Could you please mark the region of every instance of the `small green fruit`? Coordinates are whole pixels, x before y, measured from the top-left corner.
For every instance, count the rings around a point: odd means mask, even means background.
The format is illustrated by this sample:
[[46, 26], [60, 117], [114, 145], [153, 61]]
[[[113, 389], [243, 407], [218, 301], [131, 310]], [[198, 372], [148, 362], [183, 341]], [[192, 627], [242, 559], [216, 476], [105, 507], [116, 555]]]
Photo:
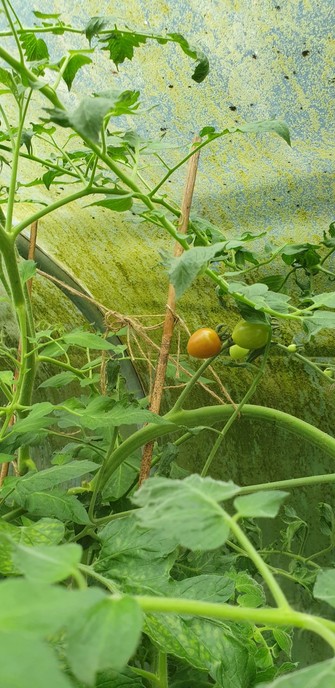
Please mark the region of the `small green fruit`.
[[334, 377], [333, 376], [334, 371], [332, 369], [328, 368], [326, 368], [323, 372], [325, 373], [323, 374], [330, 378]]
[[291, 344], [287, 346], [287, 350], [290, 352], [295, 353], [297, 350], [297, 345], [295, 344]]
[[230, 347], [229, 351], [230, 357], [234, 360], [239, 360], [245, 358], [249, 353], [249, 349], [243, 348], [236, 344], [235, 344]]

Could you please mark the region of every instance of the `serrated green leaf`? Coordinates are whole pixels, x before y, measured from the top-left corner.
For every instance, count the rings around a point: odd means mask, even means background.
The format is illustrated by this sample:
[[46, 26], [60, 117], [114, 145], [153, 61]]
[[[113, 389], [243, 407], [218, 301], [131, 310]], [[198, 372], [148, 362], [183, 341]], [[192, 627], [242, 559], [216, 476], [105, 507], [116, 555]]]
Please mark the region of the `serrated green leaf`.
[[123, 31], [116, 29], [104, 38], [104, 40], [107, 44], [104, 50], [108, 50], [110, 58], [114, 63], [116, 67], [127, 59], [132, 60], [134, 53], [134, 48], [145, 44], [147, 40], [147, 37], [135, 32]]
[[132, 207], [133, 202], [133, 198], [131, 193], [124, 192], [122, 195], [121, 190], [118, 190], [115, 195], [109, 196], [104, 200], [95, 202], [86, 207], [97, 206], [106, 208], [116, 212], [124, 212], [128, 210]]
[[235, 584], [232, 576], [226, 575], [212, 575], [205, 574], [187, 578], [179, 581], [175, 580], [170, 580], [166, 586], [160, 590], [168, 597], [179, 597], [187, 599], [193, 599], [216, 603], [221, 603], [226, 602], [233, 596], [234, 592]]
[[291, 658], [292, 648], [292, 637], [286, 632], [281, 629], [277, 628], [272, 631], [274, 637], [277, 643], [281, 650], [287, 654], [289, 658]]
[[197, 65], [191, 78], [197, 83], [201, 83], [205, 79], [209, 72], [209, 62], [207, 56], [200, 50], [196, 46], [190, 45], [183, 35], [176, 33], [171, 33], [167, 34], [174, 42], [178, 43], [185, 54], [193, 59], [197, 61]]
[[263, 683], [262, 688], [331, 688], [331, 686], [335, 685], [335, 659], [331, 659], [282, 676], [281, 676], [270, 683], [264, 684]]
[[321, 307], [321, 306], [329, 308], [335, 308], [335, 292], [328, 292], [324, 293], [318, 294], [312, 298], [312, 300], [316, 305], [317, 307]]
[[265, 120], [263, 121], [247, 123], [236, 128], [236, 131], [239, 131], [243, 133], [260, 133], [273, 132], [277, 134], [282, 138], [283, 138], [288, 145], [291, 146], [290, 135], [289, 129], [286, 123], [282, 121], [278, 120]]
[[123, 669], [135, 651], [139, 641], [142, 627], [142, 612], [136, 601], [129, 597], [123, 597], [119, 599], [107, 599], [103, 600], [83, 614], [79, 621], [73, 624], [68, 638], [67, 655], [70, 667], [72, 671], [78, 679], [90, 685], [94, 684], [97, 672], [106, 669], [113, 669], [117, 671]]
[[31, 472], [24, 475], [16, 485], [16, 490], [19, 495], [23, 497], [38, 491], [48, 490], [64, 483], [81, 477], [97, 470], [100, 466], [86, 459], [82, 461], [72, 461], [63, 466], [55, 466], [36, 472]]
[[39, 388], [61, 388], [69, 384], [74, 380], [78, 380], [78, 376], [74, 373], [70, 371], [64, 371], [53, 376], [42, 382], [39, 386]]
[[33, 14], [37, 17], [35, 18], [46, 19], [57, 19], [62, 15], [59, 13], [44, 13], [39, 11], [33, 10]]
[[226, 244], [222, 242], [209, 246], [203, 247], [198, 246], [186, 251], [179, 258], [169, 258], [168, 272], [170, 281], [175, 288], [176, 298], [180, 298], [190, 286], [205, 265], [206, 266], [223, 248]]
[[48, 48], [44, 40], [36, 37], [35, 33], [25, 31], [20, 33], [20, 39], [28, 61], [34, 61], [49, 60], [49, 55]]
[[314, 586], [313, 593], [314, 597], [317, 599], [323, 600], [333, 607], [335, 607], [335, 569], [325, 569], [318, 572], [317, 578]]
[[83, 331], [79, 330], [75, 330], [70, 332], [63, 335], [62, 339], [66, 344], [80, 347], [85, 348], [101, 350], [113, 350], [114, 345], [102, 337], [97, 334]]
[[267, 307], [269, 307], [281, 313], [288, 313], [290, 309], [289, 308], [288, 303], [292, 298], [288, 295], [270, 291], [265, 283], [256, 283], [249, 285], [238, 282], [231, 282], [229, 285], [229, 293], [233, 295], [243, 295], [253, 303], [253, 308], [261, 310]]
[[229, 527], [226, 522], [225, 513], [218, 505], [219, 502], [229, 499], [239, 492], [239, 488], [231, 482], [216, 481], [209, 478], [202, 478], [198, 475], [192, 475], [181, 481], [162, 478], [153, 478], [146, 481], [138, 492], [132, 497], [132, 501], [138, 506], [142, 508], [135, 511], [135, 515], [143, 526], [156, 529], [165, 534], [175, 538], [176, 543], [194, 550], [201, 550], [214, 549], [224, 544], [229, 534]]
[[254, 649], [251, 643], [245, 638], [241, 637], [236, 627], [205, 619], [192, 618], [184, 619], [176, 615], [157, 615], [147, 615], [145, 625], [145, 631], [154, 643], [163, 651], [180, 658], [198, 669], [206, 670], [221, 688], [245, 688], [253, 683], [255, 676]]
[[[62, 75], [65, 82], [69, 91], [70, 91], [77, 72], [85, 65], [91, 64], [93, 60], [86, 55], [79, 53], [71, 56]], [[60, 62], [59, 65], [61, 67], [65, 59], [64, 57]]]
[[234, 501], [234, 506], [239, 515], [246, 518], [274, 518], [277, 514], [284, 500], [289, 494], [289, 493], [277, 490], [269, 490], [238, 497]]
[[92, 429], [114, 426], [140, 424], [148, 422], [159, 424], [163, 424], [167, 421], [162, 417], [155, 414], [134, 404], [130, 404], [126, 406], [116, 402], [112, 399], [103, 395], [95, 397], [88, 402], [86, 407], [76, 400], [71, 400], [62, 404], [62, 409], [58, 414], [58, 423], [59, 427], [77, 426]]
[[44, 108], [48, 112], [52, 121], [65, 128], [71, 127], [80, 135], [98, 144], [103, 121], [107, 115], [112, 116], [117, 116], [123, 114], [134, 114], [138, 106], [137, 99], [138, 101], [139, 91], [128, 91], [122, 92], [114, 90], [108, 90], [105, 95], [99, 94], [95, 97], [88, 96], [82, 100], [77, 108], [72, 112], [56, 108]]
[[73, 684], [70, 680], [63, 672], [51, 648], [45, 643], [37, 638], [27, 636], [18, 632], [14, 633], [8, 633], [0, 630], [0, 644], [1, 648], [0, 652], [1, 662], [1, 688], [45, 688], [46, 685], [52, 688], [73, 688]]
[[102, 672], [97, 676], [95, 687], [98, 688], [144, 688], [144, 684], [139, 676], [127, 669], [120, 673], [112, 670]]
[[139, 464], [138, 466], [123, 462], [110, 478], [105, 484], [102, 489], [102, 499], [108, 501], [114, 501], [120, 499], [130, 487], [135, 482], [139, 472]]
[[82, 554], [82, 550], [81, 546], [75, 543], [66, 543], [58, 546], [46, 545], [27, 546], [22, 544], [13, 542], [12, 547], [12, 559], [14, 564], [21, 573], [29, 580], [42, 583], [55, 583], [63, 580], [72, 575], [81, 559]]
[[129, 592], [160, 590], [162, 585], [168, 581], [171, 568], [177, 556], [174, 539], [154, 530], [142, 528], [136, 520], [135, 515], [131, 514], [127, 517], [121, 518], [108, 524], [99, 534], [102, 544], [100, 555], [94, 567], [98, 571], [122, 584], [122, 589]]
[[19, 93], [17, 85], [11, 73], [3, 68], [1, 66], [0, 68], [0, 82], [4, 85], [10, 90], [14, 97], [17, 102], [19, 101]]
[[31, 260], [24, 260], [22, 259], [19, 263], [19, 265], [18, 265], [21, 278], [23, 283], [27, 282], [30, 279], [36, 274], [36, 265], [35, 261]]
[[40, 637], [55, 633], [61, 628], [66, 627], [76, 614], [81, 614], [106, 596], [101, 589], [91, 587], [83, 591], [75, 590], [69, 590], [60, 586], [53, 586], [37, 583], [20, 578], [3, 581], [0, 581], [0, 631], [10, 632], [14, 631]]
[[8, 535], [11, 541], [23, 544], [27, 546], [40, 545], [53, 545], [57, 544], [63, 539], [65, 530], [63, 523], [54, 519], [46, 518], [42, 519], [28, 526], [16, 526], [0, 519], [0, 535], [1, 543], [0, 554], [0, 572], [4, 575], [17, 574], [18, 572], [12, 560], [12, 546], [10, 540], [1, 536]]
[[91, 18], [85, 28], [85, 35], [89, 42], [91, 43], [93, 36], [98, 35], [101, 30], [104, 29], [107, 24], [107, 22], [105, 18], [97, 16]]
[[52, 492], [35, 492], [19, 499], [18, 502], [31, 514], [38, 517], [50, 516], [64, 522], [72, 522], [85, 525], [90, 523], [87, 513], [83, 505], [76, 496], [68, 494], [55, 488]]
[[257, 608], [258, 607], [266, 604], [265, 594], [262, 586], [245, 571], [242, 571], [237, 574], [235, 584], [236, 585], [237, 597], [236, 601], [240, 606], [253, 607]]

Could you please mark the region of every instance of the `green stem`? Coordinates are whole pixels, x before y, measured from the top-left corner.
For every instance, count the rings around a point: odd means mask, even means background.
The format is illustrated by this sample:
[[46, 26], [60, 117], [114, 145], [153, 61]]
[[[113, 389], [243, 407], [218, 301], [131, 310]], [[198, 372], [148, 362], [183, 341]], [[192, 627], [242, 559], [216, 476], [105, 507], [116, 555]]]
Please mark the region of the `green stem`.
[[208, 456], [202, 471], [201, 472], [202, 477], [206, 476], [219, 449], [230, 428], [238, 417], [243, 407], [254, 393], [264, 373], [271, 345], [271, 340], [269, 340], [266, 346], [259, 371], [253, 381], [243, 398], [227, 422], [219, 436], [217, 438]]
[[[182, 428], [189, 427], [189, 428], [206, 425], [210, 425], [227, 420], [234, 413], [234, 409], [229, 405], [203, 407], [191, 410], [185, 410], [173, 413], [169, 413], [164, 416], [165, 424], [150, 424], [142, 428], [129, 437], [112, 453], [105, 469], [105, 479], [109, 478], [112, 474], [131, 453], [148, 442], [163, 436], [177, 432]], [[271, 422], [300, 438], [304, 438], [332, 458], [335, 459], [335, 438], [320, 430], [314, 426], [296, 417], [279, 410], [272, 408], [246, 404], [242, 409], [241, 417], [251, 421]]]
[[335, 473], [316, 475], [298, 478], [294, 478], [285, 480], [275, 481], [241, 487], [240, 490], [240, 494], [246, 494], [256, 492], [261, 490], [278, 489], [287, 489], [312, 485], [318, 485], [322, 483], [328, 483], [335, 482]]
[[15, 139], [15, 144], [12, 152], [11, 173], [6, 210], [6, 218], [5, 229], [8, 234], [10, 233], [12, 228], [13, 214], [17, 181], [18, 166], [22, 135], [26, 115], [32, 92], [31, 90], [28, 96], [27, 96], [25, 104], [22, 111], [20, 110], [20, 119], [18, 128]]
[[171, 412], [179, 411], [182, 407], [185, 400], [189, 395], [195, 385], [209, 365], [220, 355], [223, 349], [227, 348], [227, 346], [223, 346], [219, 353], [212, 357], [207, 359], [203, 362], [195, 373], [185, 386], [171, 410]]
[[95, 523], [94, 515], [94, 511], [97, 498], [100, 490], [100, 486], [104, 483], [105, 485], [104, 476], [104, 469], [105, 463], [108, 459], [114, 448], [118, 432], [118, 428], [115, 427], [112, 432], [112, 435], [109, 448], [105, 457], [104, 462], [95, 477], [93, 485], [94, 485], [93, 491], [90, 502], [88, 511], [88, 515], [91, 521], [91, 522]]
[[106, 587], [108, 590], [114, 594], [119, 594], [120, 591], [118, 586], [111, 580], [101, 575], [97, 572], [91, 567], [83, 564], [78, 565], [79, 570], [83, 572], [86, 575], [96, 580]]
[[5, 521], [11, 521], [13, 520], [24, 513], [25, 513], [25, 510], [24, 509], [19, 507], [19, 508], [14, 509], [1, 516], [1, 518], [0, 520]]
[[86, 378], [86, 376], [85, 372], [80, 369], [74, 367], [66, 362], [61, 361], [58, 359], [56, 359], [42, 355], [37, 357], [39, 362], [47, 363], [53, 365], [55, 365], [73, 373], [82, 378]]
[[[12, 234], [15, 238], [27, 227], [38, 220], [61, 207], [77, 200], [91, 194], [91, 190], [87, 187], [77, 192], [65, 197], [59, 199], [53, 203], [46, 207], [44, 207], [16, 225], [13, 229]], [[99, 193], [104, 193], [104, 191], [100, 189]]]
[[248, 556], [253, 562], [266, 583], [277, 605], [281, 609], [290, 609], [290, 606], [285, 596], [265, 562], [238, 524], [234, 517], [231, 517], [228, 513], [224, 511], [225, 519], [234, 535]]
[[333, 383], [333, 380], [326, 375], [324, 373], [319, 367], [319, 366], [306, 357], [302, 355], [297, 352], [292, 352], [288, 351], [288, 347], [279, 343], [276, 343], [276, 346], [287, 353], [291, 356], [302, 362], [311, 368], [324, 379], [326, 379], [328, 383]]
[[322, 618], [299, 612], [289, 608], [256, 608], [240, 607], [227, 604], [220, 604], [180, 598], [153, 597], [147, 596], [135, 596], [136, 601], [145, 613], [163, 613], [186, 614], [208, 618], [233, 621], [239, 623], [252, 623], [273, 626], [288, 626], [310, 630], [320, 636], [335, 650], [335, 623], [330, 624]]
[[[11, 28], [11, 35], [13, 35], [15, 40], [20, 57], [20, 60], [23, 65], [24, 59], [22, 49], [14, 24], [10, 15], [10, 11], [9, 13], [7, 5], [8, 3], [10, 7], [13, 12], [11, 5], [4, 0], [2, 0], [2, 3], [7, 20]], [[14, 12], [14, 14], [17, 19], [17, 16]]]
[[1, 46], [0, 47], [0, 58], [10, 65], [14, 71], [18, 73], [25, 82], [26, 78], [32, 85], [45, 95], [56, 108], [65, 109], [62, 103], [59, 99], [57, 95], [49, 85], [44, 85], [33, 72], [29, 70], [26, 66], [22, 64]]
[[94, 519], [94, 524], [96, 525], [100, 525], [111, 522], [111, 521], [119, 519], [127, 516], [133, 513], [134, 509], [122, 512], [117, 512], [101, 518]]
[[132, 672], [156, 685], [160, 686], [160, 681], [159, 677], [155, 674], [151, 672], [135, 667], [128, 665], [128, 667]]
[[157, 673], [159, 680], [159, 684], [160, 688], [168, 688], [168, 673], [167, 654], [159, 650], [158, 649], [157, 668]]

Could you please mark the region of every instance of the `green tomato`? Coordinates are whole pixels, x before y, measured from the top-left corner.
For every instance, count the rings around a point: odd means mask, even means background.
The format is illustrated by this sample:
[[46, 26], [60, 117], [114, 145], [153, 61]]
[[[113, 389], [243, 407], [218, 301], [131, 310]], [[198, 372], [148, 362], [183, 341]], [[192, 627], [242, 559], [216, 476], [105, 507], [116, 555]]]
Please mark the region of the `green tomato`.
[[297, 345], [292, 343], [293, 344], [288, 345], [287, 348], [288, 351], [294, 353], [297, 351]]
[[268, 341], [271, 335], [271, 329], [269, 325], [265, 323], [254, 323], [242, 320], [235, 326], [235, 327], [232, 333], [232, 338], [235, 344], [243, 348], [250, 349], [258, 349], [264, 347]]
[[327, 368], [323, 371], [324, 373], [327, 377], [332, 378], [333, 376], [333, 370], [329, 368]]
[[246, 349], [236, 344], [235, 344], [230, 347], [229, 351], [230, 357], [234, 360], [239, 360], [245, 358], [249, 352], [249, 349]]

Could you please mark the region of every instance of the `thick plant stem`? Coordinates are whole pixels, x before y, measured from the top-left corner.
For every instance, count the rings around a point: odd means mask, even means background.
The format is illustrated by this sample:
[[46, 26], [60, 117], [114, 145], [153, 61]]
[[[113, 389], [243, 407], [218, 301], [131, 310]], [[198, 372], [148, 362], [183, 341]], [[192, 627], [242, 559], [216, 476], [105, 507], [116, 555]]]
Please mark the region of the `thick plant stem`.
[[312, 631], [323, 638], [332, 648], [335, 653], [335, 623], [330, 626], [328, 622], [320, 617], [298, 612], [290, 608], [252, 608], [235, 606], [227, 604], [221, 604], [178, 598], [136, 596], [135, 598], [144, 612], [149, 613], [163, 613], [186, 614], [208, 618], [234, 621], [240, 623], [253, 623], [277, 627], [286, 626], [300, 628]]
[[[202, 426], [209, 426], [227, 420], [235, 412], [231, 405], [202, 407], [192, 410], [185, 410], [167, 414], [163, 417], [166, 422], [162, 424], [150, 424], [139, 430], [124, 441], [111, 455], [105, 467], [104, 476], [107, 480], [112, 474], [130, 454], [147, 442], [166, 435], [178, 432], [180, 428]], [[335, 460], [335, 438], [320, 430], [314, 426], [294, 416], [272, 408], [246, 404], [241, 411], [241, 417], [257, 422], [271, 422], [298, 437], [307, 440], [331, 457]]]
[[157, 665], [157, 673], [159, 680], [159, 684], [160, 688], [168, 688], [168, 671], [167, 658], [167, 654], [159, 650], [158, 652]]

